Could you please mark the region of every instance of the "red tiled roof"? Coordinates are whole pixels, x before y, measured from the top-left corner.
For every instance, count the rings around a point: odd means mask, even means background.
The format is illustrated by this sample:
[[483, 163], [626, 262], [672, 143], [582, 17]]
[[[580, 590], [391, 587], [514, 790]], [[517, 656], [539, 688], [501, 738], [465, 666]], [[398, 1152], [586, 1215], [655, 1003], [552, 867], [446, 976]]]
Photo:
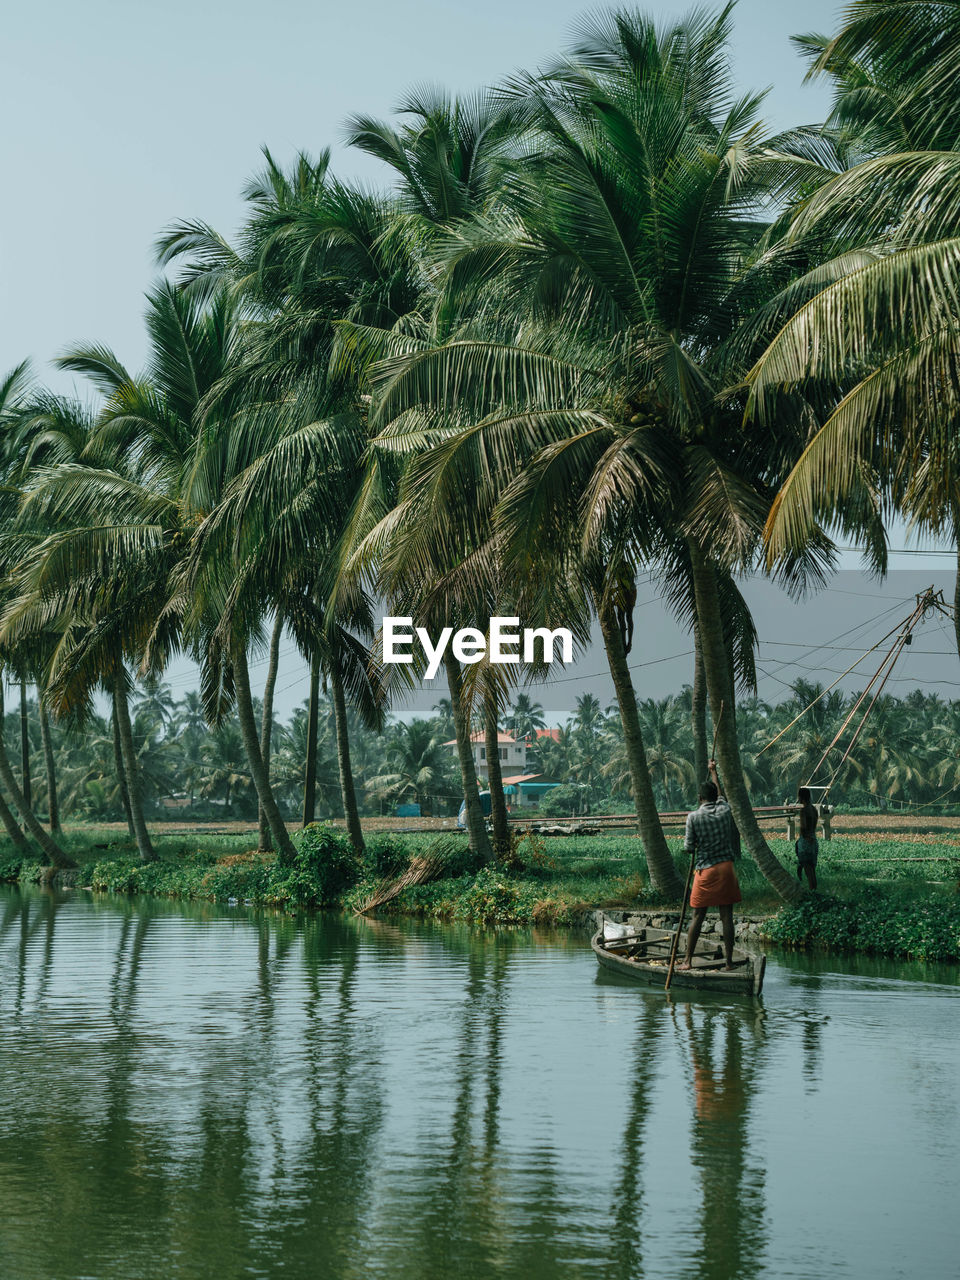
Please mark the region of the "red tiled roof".
[[502, 781], [504, 785], [515, 785], [530, 781], [543, 775], [536, 773], [534, 774], [513, 776], [509, 777], [504, 777]]

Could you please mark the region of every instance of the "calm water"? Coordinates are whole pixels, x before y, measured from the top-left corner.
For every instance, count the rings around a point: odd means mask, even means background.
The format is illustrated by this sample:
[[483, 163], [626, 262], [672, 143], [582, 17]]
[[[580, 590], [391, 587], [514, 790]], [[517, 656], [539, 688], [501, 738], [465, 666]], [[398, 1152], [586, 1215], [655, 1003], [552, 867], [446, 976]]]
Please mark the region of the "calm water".
[[321, 919], [300, 923], [236, 909], [2, 890], [0, 905], [0, 1274], [13, 1280], [159, 1280], [168, 1277], [476, 1278], [803, 1277], [956, 1277], [960, 1271], [960, 1104], [957, 1087], [960, 999], [956, 970], [792, 959], [768, 964], [763, 1008], [735, 999], [673, 1003], [599, 970], [584, 940], [520, 934], [477, 938], [463, 930]]

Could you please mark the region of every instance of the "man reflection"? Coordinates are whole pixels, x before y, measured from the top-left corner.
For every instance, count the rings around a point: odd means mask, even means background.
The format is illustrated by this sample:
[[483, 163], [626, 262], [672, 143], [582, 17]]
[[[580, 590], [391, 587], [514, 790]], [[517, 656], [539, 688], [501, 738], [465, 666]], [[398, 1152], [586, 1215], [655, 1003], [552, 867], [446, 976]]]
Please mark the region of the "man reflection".
[[691, 1008], [688, 1004], [683, 1015], [689, 1039], [694, 1091], [692, 1142], [694, 1167], [698, 1170], [702, 1189], [700, 1246], [697, 1258], [699, 1276], [726, 1280], [730, 1276], [747, 1277], [758, 1273], [764, 1240], [763, 1170], [747, 1166], [749, 1106], [757, 1067], [756, 1055], [761, 1043], [753, 1015], [738, 1010], [708, 1011], [697, 1028]]

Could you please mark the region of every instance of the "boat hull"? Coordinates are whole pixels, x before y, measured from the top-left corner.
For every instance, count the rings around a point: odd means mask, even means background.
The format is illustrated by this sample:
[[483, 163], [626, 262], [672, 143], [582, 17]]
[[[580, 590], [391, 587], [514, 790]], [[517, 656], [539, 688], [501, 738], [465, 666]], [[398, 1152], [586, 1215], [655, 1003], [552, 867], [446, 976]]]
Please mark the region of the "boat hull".
[[[604, 968], [648, 985], [664, 988], [668, 969], [669, 949], [663, 944], [671, 938], [668, 932], [648, 929], [641, 931], [628, 940], [614, 939], [605, 942], [600, 931], [593, 936], [591, 944], [598, 961]], [[739, 950], [734, 951], [735, 970], [729, 972], [721, 967], [705, 967], [716, 963], [717, 957], [713, 946], [700, 943], [692, 970], [682, 970], [675, 967], [671, 981], [671, 989], [695, 990], [752, 996], [759, 995], [762, 989], [766, 957], [754, 958]]]

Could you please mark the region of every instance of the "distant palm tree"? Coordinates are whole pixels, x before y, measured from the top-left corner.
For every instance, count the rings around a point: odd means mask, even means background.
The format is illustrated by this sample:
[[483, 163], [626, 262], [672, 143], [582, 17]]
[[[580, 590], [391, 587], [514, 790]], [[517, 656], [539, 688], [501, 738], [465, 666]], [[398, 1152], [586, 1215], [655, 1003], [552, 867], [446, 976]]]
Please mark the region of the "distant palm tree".
[[452, 705], [449, 698], [441, 698], [432, 706], [438, 726], [438, 731], [446, 742], [454, 735], [454, 721]]
[[532, 700], [528, 694], [520, 691], [514, 699], [512, 708], [504, 723], [516, 739], [526, 738], [532, 742], [536, 742], [536, 730], [546, 726], [541, 703]]
[[176, 703], [171, 687], [154, 674], [146, 677], [131, 699], [135, 710], [151, 715], [163, 730], [171, 723]]
[[442, 741], [432, 722], [416, 718], [408, 723], [400, 722], [395, 727], [387, 748], [386, 758], [380, 772], [368, 780], [367, 789], [373, 796], [394, 803], [404, 798], [410, 798], [420, 805], [423, 816], [432, 816], [434, 798], [448, 790], [449, 786], [446, 776], [448, 762], [442, 747]]

